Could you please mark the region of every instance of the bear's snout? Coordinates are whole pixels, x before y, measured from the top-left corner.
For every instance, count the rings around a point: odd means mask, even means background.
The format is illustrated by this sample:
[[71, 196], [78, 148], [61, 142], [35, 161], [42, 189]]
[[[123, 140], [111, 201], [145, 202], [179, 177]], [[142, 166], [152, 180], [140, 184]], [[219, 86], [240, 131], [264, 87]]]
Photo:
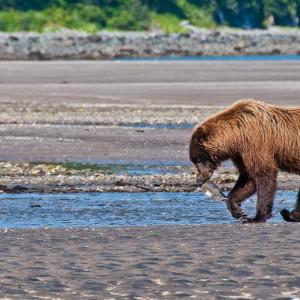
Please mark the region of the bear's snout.
[[196, 164], [195, 165], [195, 177], [197, 185], [201, 186], [202, 185], [208, 180], [210, 179], [213, 173], [213, 171], [209, 168], [203, 164], [202, 163], [198, 163]]

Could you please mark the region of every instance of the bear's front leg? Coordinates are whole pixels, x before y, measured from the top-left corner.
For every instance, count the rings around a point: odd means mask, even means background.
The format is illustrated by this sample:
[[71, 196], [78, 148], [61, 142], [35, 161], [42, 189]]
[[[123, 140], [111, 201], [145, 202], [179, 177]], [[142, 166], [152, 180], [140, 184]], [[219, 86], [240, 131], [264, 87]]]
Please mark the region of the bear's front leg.
[[243, 221], [246, 217], [246, 213], [240, 208], [242, 201], [251, 196], [255, 191], [255, 186], [253, 182], [249, 179], [247, 175], [243, 174], [241, 174], [238, 179], [235, 185], [228, 195], [226, 202], [227, 206], [231, 213], [234, 218], [239, 219], [241, 218], [243, 223]]
[[268, 169], [268, 172], [264, 172], [265, 176], [260, 177], [260, 176], [256, 178], [257, 199], [256, 212], [256, 216], [251, 219], [247, 219], [247, 223], [261, 222], [265, 222], [272, 216], [272, 212], [273, 204], [276, 188], [277, 170], [273, 169]]

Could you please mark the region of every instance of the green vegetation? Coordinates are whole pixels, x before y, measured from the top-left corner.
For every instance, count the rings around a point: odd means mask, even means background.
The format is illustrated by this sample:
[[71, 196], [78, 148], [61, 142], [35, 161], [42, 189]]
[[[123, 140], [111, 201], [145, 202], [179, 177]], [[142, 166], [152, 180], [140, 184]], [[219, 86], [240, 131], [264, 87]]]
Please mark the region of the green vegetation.
[[216, 0], [212, 1], [204, 0], [80, 0], [33, 0], [29, 1], [17, 0], [0, 0], [0, 30], [9, 32], [22, 31], [34, 31], [38, 32], [59, 30], [64, 28], [92, 32], [103, 30], [132, 30], [136, 31], [158, 29], [168, 32], [181, 32], [186, 29], [181, 25], [181, 21], [188, 21], [192, 26], [207, 28], [213, 28], [219, 26], [225, 26], [241, 28], [263, 28], [270, 25], [300, 27], [300, 0]]
[[28, 164], [30, 169], [35, 168], [41, 169], [44, 171], [54, 170], [67, 172], [72, 171], [94, 172], [98, 172], [103, 174], [107, 174], [124, 173], [128, 172], [128, 170], [134, 166], [131, 164], [104, 164], [72, 162], [63, 162], [59, 163], [53, 162], [54, 163], [42, 162], [34, 162]]

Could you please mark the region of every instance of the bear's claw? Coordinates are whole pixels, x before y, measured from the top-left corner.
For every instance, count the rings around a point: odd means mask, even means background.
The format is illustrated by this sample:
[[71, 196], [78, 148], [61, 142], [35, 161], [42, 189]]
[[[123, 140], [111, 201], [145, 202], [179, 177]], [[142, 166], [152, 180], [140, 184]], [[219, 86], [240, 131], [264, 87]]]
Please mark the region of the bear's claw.
[[249, 219], [246, 214], [244, 213], [242, 216], [237, 219], [239, 223], [245, 224], [246, 222], [247, 224]]

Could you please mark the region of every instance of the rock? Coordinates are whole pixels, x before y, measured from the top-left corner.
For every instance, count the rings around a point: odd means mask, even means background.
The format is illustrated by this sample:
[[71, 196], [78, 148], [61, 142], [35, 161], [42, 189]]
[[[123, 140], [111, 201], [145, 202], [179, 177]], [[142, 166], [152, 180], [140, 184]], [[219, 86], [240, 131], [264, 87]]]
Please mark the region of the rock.
[[23, 192], [28, 191], [28, 188], [24, 186], [20, 185], [15, 185], [7, 188], [13, 192]]
[[76, 32], [59, 32], [55, 33], [51, 32], [39, 34], [37, 33], [13, 33], [15, 34], [3, 33], [0, 34], [0, 59], [12, 60], [19, 59], [25, 60], [84, 59], [92, 59], [96, 60], [126, 57], [156, 57], [170, 55], [184, 56], [203, 55], [207, 56], [224, 55], [247, 55], [296, 54], [300, 53], [300, 32], [296, 30], [283, 31], [281, 30], [253, 30], [249, 31], [237, 30], [229, 30], [225, 31], [196, 29], [186, 22], [182, 24], [189, 28], [190, 32], [167, 34], [160, 32], [100, 32], [96, 34], [88, 34]]
[[33, 208], [39, 208], [42, 206], [39, 204], [31, 204], [30, 207]]
[[[183, 173], [173, 174], [169, 173], [163, 174], [145, 175], [129, 175], [125, 173], [121, 175], [111, 174], [103, 174], [96, 170], [86, 169], [67, 169], [61, 166], [53, 164], [43, 164], [17, 163], [8, 162], [4, 163], [0, 163], [0, 192], [9, 193], [29, 193], [33, 192], [37, 193], [48, 192], [46, 193], [71, 192], [146, 192], [195, 192], [197, 189], [193, 175], [189, 173]], [[222, 168], [212, 177], [211, 181], [203, 185], [199, 191], [205, 193], [210, 197], [216, 200], [223, 200], [226, 195], [222, 192], [231, 189], [237, 177], [236, 172], [233, 168]], [[299, 178], [294, 175], [284, 173], [280, 173], [278, 180], [278, 187], [282, 189], [298, 189], [299, 185]], [[55, 170], [54, 173], [49, 174], [49, 170]]]

